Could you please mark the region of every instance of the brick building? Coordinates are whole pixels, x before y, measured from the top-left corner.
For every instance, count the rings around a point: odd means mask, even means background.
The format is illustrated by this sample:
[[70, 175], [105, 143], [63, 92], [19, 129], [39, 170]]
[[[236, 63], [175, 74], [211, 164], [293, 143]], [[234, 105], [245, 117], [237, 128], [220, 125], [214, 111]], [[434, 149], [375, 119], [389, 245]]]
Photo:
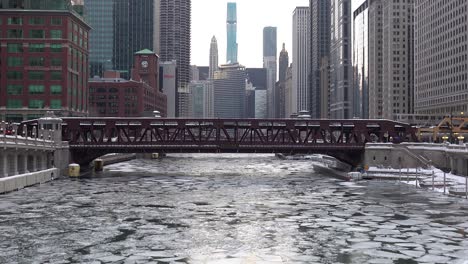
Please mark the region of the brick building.
[[85, 116], [88, 112], [88, 88], [88, 36], [90, 27], [74, 9], [70, 1], [45, 1], [41, 0], [33, 1], [8, 1], [0, 0], [0, 41], [1, 45], [0, 54], [0, 119], [18, 122], [23, 120], [41, 117], [48, 111], [54, 111], [57, 116]]
[[167, 97], [159, 88], [159, 63], [158, 56], [153, 52], [149, 50], [143, 50], [135, 53], [134, 62], [134, 66], [132, 70], [132, 76], [131, 80], [120, 78], [119, 72], [105, 72], [103, 77], [93, 78], [89, 80], [90, 90], [89, 96], [90, 110], [90, 116], [107, 117], [145, 117], [154, 116], [153, 111], [158, 110], [162, 116], [167, 116]]

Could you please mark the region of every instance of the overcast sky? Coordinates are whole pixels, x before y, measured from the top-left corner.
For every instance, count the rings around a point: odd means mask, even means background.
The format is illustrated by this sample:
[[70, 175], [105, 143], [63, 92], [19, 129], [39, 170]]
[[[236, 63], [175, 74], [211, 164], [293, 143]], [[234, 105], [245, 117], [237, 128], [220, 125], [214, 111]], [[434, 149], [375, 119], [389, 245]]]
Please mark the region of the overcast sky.
[[[209, 62], [209, 51], [211, 38], [214, 34], [218, 40], [219, 58], [219, 63], [222, 64], [226, 62], [226, 24], [227, 2], [237, 2], [238, 36], [237, 41], [239, 46], [238, 55], [239, 62], [245, 66], [250, 67], [262, 67], [263, 41], [263, 28], [266, 26], [272, 26], [277, 27], [278, 56], [284, 41], [291, 60], [292, 56], [292, 15], [296, 6], [309, 6], [309, 0], [235, 0], [230, 1], [224, 0], [192, 0], [192, 10], [191, 65], [208, 66]], [[365, 1], [363, 0], [352, 0], [359, 2]]]

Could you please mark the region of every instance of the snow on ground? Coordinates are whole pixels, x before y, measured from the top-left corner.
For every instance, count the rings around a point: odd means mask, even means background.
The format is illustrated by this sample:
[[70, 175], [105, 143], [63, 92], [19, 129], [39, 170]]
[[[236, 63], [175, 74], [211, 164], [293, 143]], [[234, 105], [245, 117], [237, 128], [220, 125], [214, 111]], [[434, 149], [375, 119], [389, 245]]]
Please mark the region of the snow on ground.
[[[413, 168], [401, 168], [402, 179], [402, 183], [406, 183], [410, 185], [416, 185], [416, 181], [405, 181], [406, 174], [419, 174], [425, 177], [429, 183], [432, 181], [432, 175], [434, 175], [434, 182], [444, 182], [444, 173], [442, 170], [432, 167], [431, 169]], [[464, 189], [466, 184], [467, 177], [463, 176], [456, 175], [451, 173], [445, 173], [446, 181], [453, 183], [452, 187]], [[399, 175], [400, 171], [399, 169], [386, 168], [370, 167], [368, 171], [373, 174], [382, 175]], [[440, 192], [444, 192], [444, 187], [435, 187], [433, 191]], [[449, 185], [446, 190], [448, 192]], [[428, 188], [432, 190], [432, 187]]]

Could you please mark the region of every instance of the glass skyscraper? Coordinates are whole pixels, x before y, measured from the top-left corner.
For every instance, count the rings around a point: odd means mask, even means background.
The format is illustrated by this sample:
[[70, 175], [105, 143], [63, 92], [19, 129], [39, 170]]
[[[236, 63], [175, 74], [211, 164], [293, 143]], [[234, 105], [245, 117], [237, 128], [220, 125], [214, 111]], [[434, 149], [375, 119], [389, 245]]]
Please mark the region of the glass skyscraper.
[[106, 70], [113, 70], [114, 68], [113, 60], [114, 54], [113, 50], [114, 36], [114, 22], [113, 18], [114, 8], [114, 1], [92, 0], [85, 0], [85, 5], [88, 22], [93, 28], [90, 32], [90, 77], [98, 76], [102, 76], [102, 73]]
[[369, 26], [368, 5], [368, 1], [365, 1], [361, 6], [354, 11], [353, 48], [353, 62], [354, 84], [354, 117], [369, 118], [369, 66], [369, 37], [368, 30]]
[[310, 45], [311, 51], [310, 55], [311, 59], [309, 84], [311, 92], [310, 95], [310, 104], [311, 116], [314, 118], [318, 118], [322, 116], [322, 114], [328, 116], [328, 113], [322, 113], [322, 107], [328, 108], [328, 105], [322, 106], [328, 101], [322, 100], [325, 95], [322, 95], [322, 93], [320, 85], [323, 81], [320, 74], [321, 63], [325, 60], [328, 60], [330, 55], [330, 27], [331, 23], [330, 18], [330, 0], [310, 0], [310, 13], [311, 11], [310, 26]]
[[236, 3], [235, 3], [229, 2], [231, 3], [227, 3], [227, 54], [226, 59], [227, 63], [237, 63], [238, 61], [238, 57], [237, 59], [238, 54], [237, 33], [237, 16]]
[[88, 19], [92, 29], [90, 37], [90, 61], [91, 69], [90, 73], [91, 77], [97, 75], [101, 76], [105, 70], [116, 70], [120, 72], [122, 77], [127, 78], [131, 75], [130, 70], [133, 65], [133, 57], [135, 52], [145, 49], [152, 49], [154, 45], [153, 40], [153, 36], [155, 20], [154, 9], [154, 0], [85, 0], [84, 3]]

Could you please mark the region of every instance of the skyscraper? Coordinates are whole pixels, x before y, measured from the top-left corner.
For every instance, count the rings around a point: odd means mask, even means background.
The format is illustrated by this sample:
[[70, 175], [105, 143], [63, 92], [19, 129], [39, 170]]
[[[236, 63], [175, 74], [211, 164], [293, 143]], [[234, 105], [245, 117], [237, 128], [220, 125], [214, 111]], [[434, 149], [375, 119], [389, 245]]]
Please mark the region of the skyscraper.
[[462, 112], [466, 113], [468, 109], [468, 41], [467, 31], [468, 19], [467, 15], [468, 9], [468, 1], [415, 0], [415, 107], [416, 113], [431, 115], [458, 115]]
[[368, 17], [368, 1], [364, 1], [353, 13], [354, 20], [353, 27], [353, 63], [354, 107], [353, 105], [354, 113], [354, 117], [369, 118], [369, 50], [369, 39], [368, 34], [369, 30]]
[[351, 0], [331, 0], [331, 31], [330, 72], [330, 118], [347, 119], [353, 118], [353, 102], [352, 67], [351, 36]]
[[278, 116], [279, 109], [279, 105], [277, 101], [278, 97], [275, 84], [276, 84], [277, 68], [277, 61], [276, 57], [277, 51], [277, 27], [265, 27], [263, 30], [263, 67], [267, 69], [268, 80], [267, 85], [267, 107], [268, 117], [273, 118]]
[[238, 62], [238, 55], [237, 32], [237, 14], [236, 3], [230, 2], [228, 3], [227, 4], [227, 52], [226, 59], [227, 63], [233, 63], [233, 64]]
[[0, 119], [15, 122], [42, 117], [48, 111], [54, 111], [57, 116], [84, 116], [88, 114], [88, 39], [90, 27], [83, 18], [74, 11], [70, 1], [45, 1], [41, 0], [29, 1], [12, 0], [6, 1], [2, 0], [0, 4], [0, 30], [3, 34], [2, 47], [0, 51], [2, 68], [0, 79]]
[[[114, 57], [113, 59], [115, 70], [119, 71], [124, 77], [129, 78], [131, 73], [130, 70], [133, 65], [133, 56], [135, 52], [144, 49], [152, 49], [154, 44], [153, 35], [147, 32], [154, 32], [154, 0], [114, 0], [114, 15], [113, 20], [115, 24], [114, 29]], [[90, 25], [94, 28], [100, 25]], [[103, 39], [103, 43], [108, 40]]]
[[[310, 27], [311, 34], [310, 35], [311, 50], [310, 73], [309, 83], [311, 91], [310, 96], [311, 117], [318, 118], [322, 116], [321, 110], [322, 98], [322, 94], [320, 84], [322, 83], [320, 71], [321, 63], [325, 57], [327, 61], [330, 54], [330, 11], [330, 0], [310, 0], [311, 24]], [[328, 112], [323, 114], [328, 116]], [[325, 109], [329, 108], [325, 105]]]
[[382, 10], [382, 0], [373, 0], [369, 2], [368, 12], [369, 18], [369, 25], [368, 29], [369, 47], [368, 59], [369, 65], [368, 69], [369, 79], [369, 119], [378, 119], [383, 118], [383, 107], [382, 109], [383, 99], [382, 89], [383, 85], [383, 38], [382, 25], [383, 21]]
[[[177, 64], [177, 89], [184, 93], [184, 96], [179, 96], [179, 100], [185, 100], [184, 97], [188, 92], [187, 88], [190, 81], [190, 65], [191, 43], [191, 0], [155, 0], [155, 4], [159, 11], [155, 11], [157, 15], [156, 23], [159, 24], [155, 30], [154, 36], [158, 41], [155, 42], [155, 50], [159, 55], [161, 61], [169, 61], [176, 60]], [[182, 116], [189, 111], [188, 106], [185, 102], [179, 102], [179, 111], [178, 116]]]
[[309, 35], [309, 26], [310, 12], [309, 7], [298, 7], [294, 10], [293, 17], [293, 48], [292, 69], [293, 73], [292, 82], [292, 106], [291, 113], [297, 113], [304, 110], [308, 112], [310, 108], [309, 101], [310, 92], [308, 83], [309, 67], [310, 40]]
[[388, 119], [396, 119], [396, 116], [402, 114], [413, 114], [414, 110], [413, 96], [414, 92], [414, 20], [414, 0], [408, 0], [406, 1], [382, 1], [383, 17], [383, 43], [383, 65], [382, 69], [383, 73], [382, 100], [383, 118]]
[[114, 18], [114, 1], [90, 0], [84, 0], [88, 22], [93, 28], [90, 32], [89, 38], [90, 46], [89, 50], [90, 52], [89, 58], [90, 64], [90, 77], [99, 76], [103, 76], [104, 71], [109, 70], [114, 70], [114, 25], [115, 27]]
[[279, 98], [278, 97], [279, 105], [279, 113], [278, 113], [280, 118], [284, 118], [287, 117], [286, 114], [286, 77], [289, 64], [289, 57], [288, 53], [285, 48], [285, 44], [283, 43], [282, 49], [279, 56], [279, 82], [278, 86], [279, 92], [278, 90]]
[[93, 29], [90, 33], [90, 63], [91, 69], [90, 73], [91, 77], [97, 75], [102, 76], [105, 70], [118, 70], [124, 78], [129, 78], [131, 74], [130, 70], [133, 66], [133, 53], [143, 49], [152, 49], [154, 45], [154, 35], [147, 32], [154, 32], [155, 18], [155, 8], [153, 0], [85, 0], [84, 4], [89, 22]]
[[215, 75], [213, 82], [214, 86], [214, 115], [218, 118], [243, 118], [245, 111], [245, 97], [246, 79], [247, 77], [245, 67], [238, 64], [229, 64], [225, 65], [221, 65]]
[[281, 53], [280, 51], [279, 60], [279, 80], [280, 82], [284, 82], [286, 79], [287, 70], [289, 66], [289, 56], [287, 51], [285, 47], [285, 43], [283, 43]]
[[218, 70], [219, 63], [218, 60], [218, 48], [217, 41], [215, 36], [213, 36], [211, 41], [210, 48], [209, 68], [209, 79], [213, 79], [214, 77], [214, 72]]

